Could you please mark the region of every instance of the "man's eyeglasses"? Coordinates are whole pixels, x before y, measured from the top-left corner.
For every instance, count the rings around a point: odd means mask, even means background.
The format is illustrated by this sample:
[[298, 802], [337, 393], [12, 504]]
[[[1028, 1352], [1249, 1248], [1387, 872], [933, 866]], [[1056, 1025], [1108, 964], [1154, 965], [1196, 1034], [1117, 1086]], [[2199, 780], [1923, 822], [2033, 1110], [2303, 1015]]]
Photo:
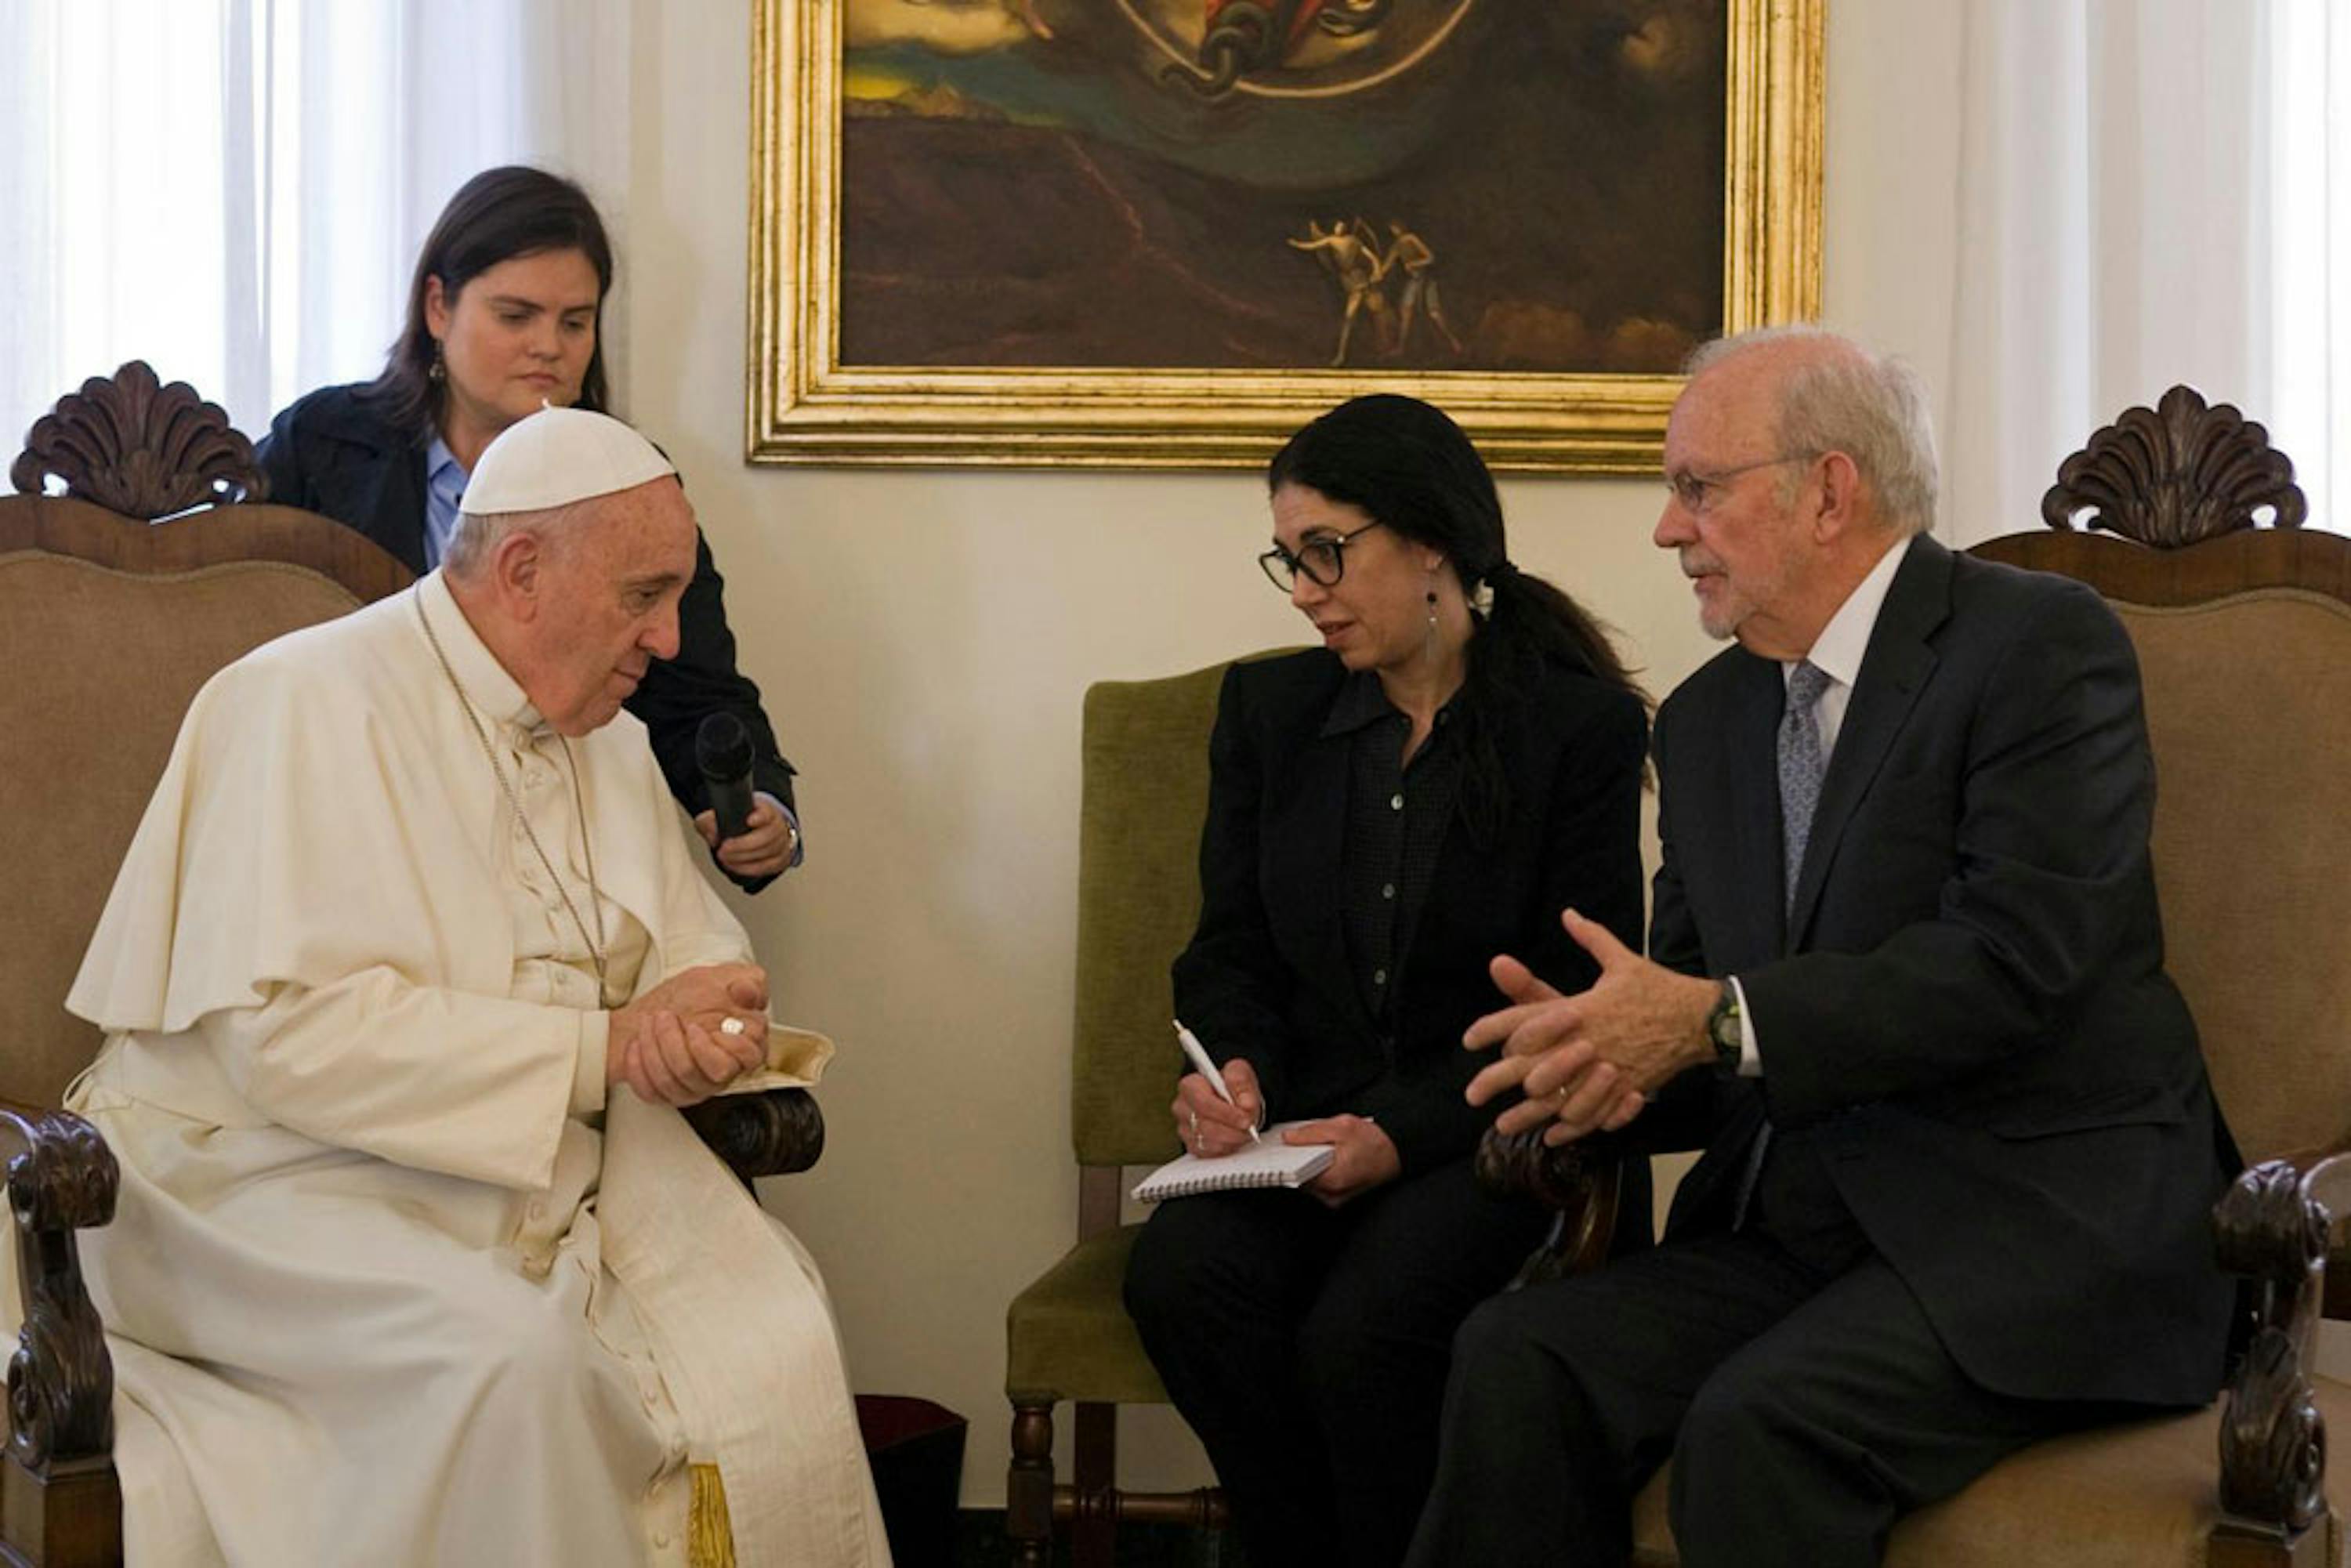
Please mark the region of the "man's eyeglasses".
[[1293, 591], [1297, 578], [1301, 575], [1324, 589], [1336, 585], [1343, 576], [1344, 547], [1364, 534], [1384, 525], [1375, 519], [1344, 535], [1333, 535], [1307, 541], [1295, 555], [1278, 544], [1257, 559], [1271, 583], [1285, 593]]
[[1667, 474], [1666, 484], [1676, 501], [1687, 512], [1699, 515], [1706, 514], [1732, 480], [1754, 470], [1792, 463], [1811, 461], [1818, 453], [1800, 452], [1771, 456], [1712, 471], [1681, 470]]

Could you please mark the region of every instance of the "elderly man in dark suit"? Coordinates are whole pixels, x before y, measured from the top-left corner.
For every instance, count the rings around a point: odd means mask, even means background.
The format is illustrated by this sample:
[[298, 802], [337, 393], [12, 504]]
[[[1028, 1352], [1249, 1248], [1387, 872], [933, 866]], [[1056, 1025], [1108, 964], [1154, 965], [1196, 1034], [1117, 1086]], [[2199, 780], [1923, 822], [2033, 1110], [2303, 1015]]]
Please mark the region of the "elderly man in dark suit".
[[1411, 1557], [1417, 1565], [1624, 1563], [1631, 1495], [1671, 1456], [1673, 1525], [1685, 1564], [1875, 1563], [1894, 1521], [2043, 1434], [2210, 1397], [2221, 1375], [2231, 1291], [2211, 1261], [2208, 1214], [2237, 1160], [2211, 1099], [2191, 1019], [2166, 972], [2147, 843], [2154, 783], [2132, 645], [2102, 601], [2080, 584], [1955, 556], [1932, 540], [1934, 446], [1915, 377], [1833, 333], [1783, 328], [1704, 350], [1668, 424], [1659, 546], [1676, 551], [1710, 635], [1737, 640], [1667, 700], [1656, 723], [1662, 849], [1647, 960], [1570, 911], [1566, 923], [1603, 968], [1590, 990], [1562, 998], [1506, 956], [1494, 973], [1515, 1004], [1473, 1025], [1468, 1044], [1501, 1050], [1470, 1095], [1526, 1092], [1499, 1122], [1562, 1141], [1608, 1130], [1641, 1149], [1703, 1148], [1655, 1252], [1487, 1302], [1458, 1335], [1437, 1480]]

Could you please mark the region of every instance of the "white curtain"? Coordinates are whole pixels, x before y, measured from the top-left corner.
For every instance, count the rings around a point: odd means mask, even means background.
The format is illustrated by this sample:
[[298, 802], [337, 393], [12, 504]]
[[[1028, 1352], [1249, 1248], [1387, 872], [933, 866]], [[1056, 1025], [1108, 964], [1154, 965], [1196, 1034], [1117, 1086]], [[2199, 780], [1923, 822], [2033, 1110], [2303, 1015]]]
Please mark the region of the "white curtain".
[[1957, 278], [1941, 530], [1959, 545], [2032, 524], [2058, 463], [2095, 427], [2182, 381], [2262, 422], [2295, 462], [2316, 522], [2339, 526], [2334, 476], [2347, 475], [2351, 350], [2351, 23], [2332, 0], [1970, 0], [1963, 15]]
[[2273, 435], [2296, 464], [2297, 478], [2312, 500], [2314, 523], [2351, 530], [2351, 13], [2334, 0], [2294, 0], [2280, 6], [2270, 44], [2278, 134], [2272, 157], [2277, 189], [2270, 225], [2275, 283]]
[[[499, 162], [531, 162], [579, 179], [596, 200], [625, 256], [630, 57], [628, 0], [7, 0], [0, 5], [0, 437], [8, 449], [60, 393], [134, 357], [225, 405], [237, 427], [257, 436], [277, 409], [318, 385], [372, 376], [398, 329], [414, 254], [445, 198], [474, 172]], [[608, 359], [620, 357], [622, 311], [607, 309]]]

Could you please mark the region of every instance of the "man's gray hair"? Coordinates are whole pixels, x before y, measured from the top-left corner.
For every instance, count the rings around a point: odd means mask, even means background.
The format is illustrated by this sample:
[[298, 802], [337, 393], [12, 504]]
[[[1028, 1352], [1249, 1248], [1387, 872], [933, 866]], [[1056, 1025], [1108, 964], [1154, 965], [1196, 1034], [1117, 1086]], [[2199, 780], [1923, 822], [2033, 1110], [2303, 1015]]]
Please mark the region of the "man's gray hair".
[[1925, 533], [1934, 523], [1939, 482], [1937, 446], [1923, 383], [1914, 369], [1896, 357], [1877, 355], [1844, 335], [1812, 325], [1784, 325], [1753, 329], [1702, 345], [1689, 359], [1685, 371], [1692, 376], [1749, 350], [1776, 343], [1813, 343], [1844, 350], [1802, 357], [1780, 380], [1777, 435], [1781, 452], [1791, 455], [1845, 454], [1869, 486], [1886, 521], [1907, 533]]
[[534, 511], [517, 511], [480, 514], [461, 511], [443, 557], [442, 567], [448, 575], [460, 578], [472, 577], [486, 564], [498, 544], [514, 532], [536, 531], [550, 549], [558, 549], [565, 529], [561, 525], [563, 515], [583, 503], [572, 503], [567, 506]]

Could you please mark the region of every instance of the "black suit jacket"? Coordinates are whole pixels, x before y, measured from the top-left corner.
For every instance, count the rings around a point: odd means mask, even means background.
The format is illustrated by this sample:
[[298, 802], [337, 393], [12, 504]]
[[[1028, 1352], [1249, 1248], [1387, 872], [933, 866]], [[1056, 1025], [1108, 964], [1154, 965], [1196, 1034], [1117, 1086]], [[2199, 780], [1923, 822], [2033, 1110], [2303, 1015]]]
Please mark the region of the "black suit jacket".
[[1807, 1131], [1868, 1239], [1909, 1284], [1952, 1354], [1986, 1387], [2024, 1396], [2194, 1403], [2210, 1397], [2221, 1370], [2231, 1291], [2213, 1262], [2210, 1212], [2237, 1161], [2210, 1097], [2192, 1020], [2167, 974], [2148, 846], [2155, 783], [2133, 647], [2106, 605], [2082, 584], [1957, 556], [1921, 537], [1892, 580], [1829, 762], [1791, 915], [1784, 918], [1774, 739], [1784, 700], [1781, 666], [1735, 648], [1712, 660], [1665, 703], [1656, 724], [1663, 859], [1655, 886], [1652, 956], [1690, 974], [1740, 976], [1764, 1070], [1759, 1081], [1696, 1071], [1667, 1086], [1646, 1138], [1708, 1149], [1678, 1194], [1667, 1237], [1721, 1227], [1760, 1121]]
[[1504, 716], [1497, 737], [1511, 806], [1496, 842], [1478, 848], [1457, 813], [1447, 826], [1424, 905], [1393, 967], [1395, 1029], [1383, 1035], [1350, 974], [1341, 904], [1351, 737], [1319, 733], [1347, 675], [1336, 656], [1319, 650], [1233, 666], [1224, 681], [1211, 746], [1211, 787], [1200, 856], [1203, 906], [1196, 935], [1173, 968], [1177, 1013], [1218, 1058], [1238, 1054], [1254, 1066], [1274, 1120], [1352, 1112], [1374, 1116], [1396, 1145], [1407, 1175], [1468, 1153], [1496, 1113], [1464, 1102], [1466, 1082], [1489, 1058], [1465, 1051], [1460, 1038], [1472, 1019], [1504, 1004], [1486, 968], [1495, 953], [1511, 952], [1562, 989], [1582, 989], [1596, 971], [1559, 926], [1561, 908], [1571, 904], [1627, 938], [1637, 933], [1641, 910], [1638, 820], [1646, 720], [1637, 699], [1588, 676], [1554, 668]]
[[[315, 391], [282, 411], [256, 451], [269, 482], [268, 500], [317, 512], [357, 529], [421, 575], [425, 569], [426, 450], [430, 439], [392, 428], [359, 384]], [[697, 532], [697, 570], [679, 605], [680, 647], [676, 659], [654, 662], [625, 706], [647, 726], [654, 752], [671, 790], [691, 815], [709, 808], [708, 795], [695, 761], [695, 736], [703, 718], [716, 711], [732, 712], [744, 723], [755, 744], [755, 787], [794, 807], [793, 769], [780, 753], [755, 684], [740, 674], [723, 602], [723, 585], [705, 539]], [[747, 892], [757, 892], [773, 878], [736, 878]]]

